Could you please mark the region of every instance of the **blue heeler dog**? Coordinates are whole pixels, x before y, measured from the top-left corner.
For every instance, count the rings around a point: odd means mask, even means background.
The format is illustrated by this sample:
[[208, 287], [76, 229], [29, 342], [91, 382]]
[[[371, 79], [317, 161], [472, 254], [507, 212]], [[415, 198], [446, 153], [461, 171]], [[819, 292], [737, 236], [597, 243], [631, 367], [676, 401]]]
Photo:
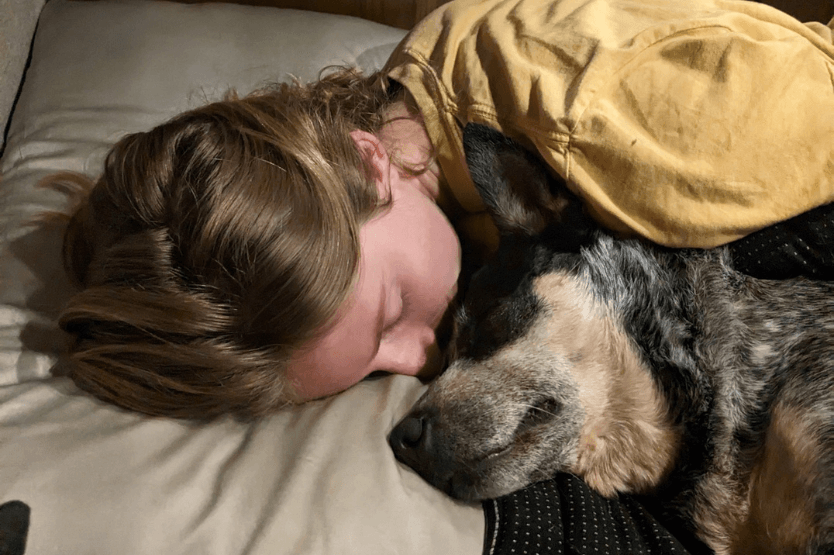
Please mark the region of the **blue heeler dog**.
[[463, 135], [471, 174], [501, 233], [500, 248], [490, 263], [475, 274], [456, 315], [447, 368], [390, 435], [395, 456], [438, 488], [463, 501], [498, 497], [561, 471], [575, 473], [605, 497], [622, 492], [647, 494], [718, 553], [790, 554], [834, 553], [834, 284], [802, 280], [760, 281], [733, 271], [726, 249], [673, 251], [635, 240], [616, 239], [584, 216], [579, 201], [532, 154], [502, 135], [482, 126], [469, 125]]

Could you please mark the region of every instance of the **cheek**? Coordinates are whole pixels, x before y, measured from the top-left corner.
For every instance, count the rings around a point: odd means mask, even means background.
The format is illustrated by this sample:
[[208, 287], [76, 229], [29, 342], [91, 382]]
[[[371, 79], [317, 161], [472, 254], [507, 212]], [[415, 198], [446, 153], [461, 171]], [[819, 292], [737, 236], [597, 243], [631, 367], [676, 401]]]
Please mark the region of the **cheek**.
[[460, 271], [461, 261], [461, 249], [458, 237], [449, 220], [435, 207], [433, 213], [427, 214], [425, 226], [426, 232], [426, 244], [424, 254], [426, 263], [424, 267], [431, 269], [432, 277], [435, 286], [442, 289], [452, 288], [456, 282]]
[[449, 221], [441, 214], [436, 214], [423, 227], [424, 238], [421, 250], [415, 253], [411, 273], [413, 281], [412, 292], [416, 298], [422, 299], [426, 311], [433, 318], [439, 318], [457, 293], [457, 283], [461, 267], [461, 252], [459, 240]]
[[345, 390], [365, 378], [365, 372], [352, 371], [342, 368], [336, 368], [317, 365], [304, 368], [295, 368], [291, 367], [288, 371], [288, 378], [296, 394], [305, 400], [311, 400], [335, 394]]
[[362, 336], [352, 337], [347, 336], [339, 337], [340, 341], [330, 342], [326, 339], [316, 343], [309, 349], [296, 354], [290, 362], [287, 372], [287, 376], [295, 391], [301, 398], [308, 400], [328, 396], [342, 391], [364, 379], [370, 371], [368, 362], [373, 356], [373, 345], [369, 339]]
[[439, 222], [437, 228], [440, 236], [439, 241], [443, 242], [443, 255], [450, 270], [453, 275], [452, 277], [453, 281], [457, 280], [460, 271], [461, 263], [461, 248], [460, 241], [456, 232], [447, 218], [442, 213], [439, 217]]

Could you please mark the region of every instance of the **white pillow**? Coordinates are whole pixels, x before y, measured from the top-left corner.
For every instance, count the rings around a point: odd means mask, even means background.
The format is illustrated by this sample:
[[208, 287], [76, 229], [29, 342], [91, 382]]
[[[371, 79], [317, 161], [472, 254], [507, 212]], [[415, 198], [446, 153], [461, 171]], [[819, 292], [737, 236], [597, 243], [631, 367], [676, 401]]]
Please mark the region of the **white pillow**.
[[0, 502], [20, 499], [32, 508], [27, 555], [46, 553], [149, 554], [237, 554], [332, 553], [391, 554], [480, 553], [483, 542], [483, 514], [480, 506], [455, 503], [395, 461], [385, 440], [390, 429], [423, 390], [416, 380], [400, 377], [364, 382], [338, 397], [293, 408], [249, 426], [226, 419], [209, 425], [146, 418], [105, 405], [79, 392], [69, 380], [51, 375], [49, 370], [66, 339], [56, 326], [56, 316], [72, 291], [60, 265], [60, 230], [27, 225], [42, 211], [65, 208], [63, 195], [34, 186], [51, 171], [72, 170], [97, 175], [109, 145], [126, 133], [147, 129], [176, 113], [220, 96], [231, 86], [244, 93], [261, 84], [294, 75], [308, 81], [329, 64], [357, 63], [367, 69], [379, 67], [405, 32], [359, 19], [309, 12], [220, 4], [185, 5], [162, 2], [77, 2], [50, 0], [41, 15], [28, 73], [9, 128], [0, 183]]

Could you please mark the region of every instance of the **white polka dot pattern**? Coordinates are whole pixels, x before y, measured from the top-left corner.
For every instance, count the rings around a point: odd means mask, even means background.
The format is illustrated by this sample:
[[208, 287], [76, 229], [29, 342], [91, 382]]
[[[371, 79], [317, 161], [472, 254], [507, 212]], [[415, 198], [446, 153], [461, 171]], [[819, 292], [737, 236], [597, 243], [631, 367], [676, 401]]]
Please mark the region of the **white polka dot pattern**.
[[561, 474], [550, 480], [543, 481], [501, 498], [484, 502], [487, 524], [484, 555], [637, 555], [641, 554], [662, 555], [686, 555], [691, 553], [642, 506], [632, 498], [607, 499], [594, 492], [580, 478], [567, 474]]
[[803, 276], [815, 279], [834, 280], [834, 202], [814, 209], [787, 220], [755, 232], [728, 245], [735, 268], [746, 274], [765, 279], [781, 279]]

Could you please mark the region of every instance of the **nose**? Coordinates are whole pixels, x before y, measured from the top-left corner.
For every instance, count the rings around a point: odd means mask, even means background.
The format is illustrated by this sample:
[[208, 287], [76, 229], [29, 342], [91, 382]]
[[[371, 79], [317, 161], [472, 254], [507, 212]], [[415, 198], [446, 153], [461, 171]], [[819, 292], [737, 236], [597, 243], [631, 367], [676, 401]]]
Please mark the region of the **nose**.
[[456, 498], [464, 499], [472, 488], [470, 479], [466, 473], [461, 472], [460, 464], [455, 461], [454, 450], [438, 427], [439, 417], [437, 413], [418, 409], [407, 416], [396, 425], [389, 436], [389, 443], [397, 460], [409, 467], [434, 487]]
[[389, 444], [398, 460], [423, 475], [431, 469], [432, 463], [431, 451], [433, 447], [432, 426], [430, 419], [424, 415], [408, 415], [394, 427], [389, 437]]
[[443, 360], [442, 354], [437, 344], [434, 332], [429, 327], [393, 338], [381, 346], [375, 362], [376, 369], [393, 373], [419, 377], [424, 380], [428, 380], [436, 376], [440, 372]]

